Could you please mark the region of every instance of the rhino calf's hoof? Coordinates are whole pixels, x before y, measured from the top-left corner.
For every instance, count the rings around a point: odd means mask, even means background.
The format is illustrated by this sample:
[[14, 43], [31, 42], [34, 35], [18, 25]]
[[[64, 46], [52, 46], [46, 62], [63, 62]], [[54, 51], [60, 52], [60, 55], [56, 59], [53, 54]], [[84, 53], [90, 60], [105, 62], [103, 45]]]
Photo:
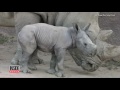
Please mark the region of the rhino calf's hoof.
[[23, 66], [20, 70], [21, 72], [26, 73], [31, 73], [31, 70], [28, 68], [23, 68]]
[[46, 73], [53, 74], [56, 72], [54, 69], [50, 69], [46, 71], [48, 72]]
[[37, 67], [34, 65], [28, 65], [28, 68], [32, 70], [37, 70]]
[[55, 75], [58, 77], [65, 77], [65, 75], [61, 72], [55, 72]]

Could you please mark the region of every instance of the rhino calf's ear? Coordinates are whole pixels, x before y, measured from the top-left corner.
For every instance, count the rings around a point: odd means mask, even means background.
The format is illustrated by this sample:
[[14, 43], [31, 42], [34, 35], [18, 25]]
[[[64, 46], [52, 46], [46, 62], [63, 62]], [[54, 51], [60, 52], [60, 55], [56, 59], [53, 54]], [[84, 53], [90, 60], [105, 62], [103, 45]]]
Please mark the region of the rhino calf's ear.
[[87, 31], [89, 28], [91, 24], [92, 23], [88, 23], [83, 29], [85, 31]]
[[78, 31], [81, 30], [81, 29], [78, 23], [73, 23], [73, 28]]

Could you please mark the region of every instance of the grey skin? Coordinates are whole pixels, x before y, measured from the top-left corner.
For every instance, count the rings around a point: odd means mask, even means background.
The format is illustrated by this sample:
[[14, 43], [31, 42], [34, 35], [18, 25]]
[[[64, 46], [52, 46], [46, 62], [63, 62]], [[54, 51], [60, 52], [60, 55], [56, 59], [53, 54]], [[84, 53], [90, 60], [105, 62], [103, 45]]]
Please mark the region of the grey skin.
[[[57, 26], [59, 26], [72, 27], [72, 23], [76, 23], [77, 22], [81, 23], [80, 26], [81, 28], [85, 27], [86, 24], [91, 23], [90, 29], [88, 30], [93, 30], [93, 31], [92, 35], [90, 32], [90, 37], [93, 42], [94, 36], [97, 36], [96, 33], [93, 32], [96, 30], [98, 32], [99, 29], [97, 19], [99, 18], [94, 17], [98, 15], [98, 12], [14, 12], [15, 27], [16, 31], [16, 35], [18, 36], [18, 34], [25, 25], [33, 24], [38, 23], [45, 23]], [[11, 64], [17, 65], [18, 63], [19, 65], [19, 61], [21, 58], [22, 50], [18, 42], [17, 44], [17, 48], [16, 53], [11, 62]], [[39, 59], [38, 57], [36, 54], [33, 59]], [[39, 62], [40, 60], [40, 64], [42, 61], [40, 58]], [[96, 23], [91, 22], [91, 21], [95, 21]], [[95, 28], [94, 27], [95, 25]]]
[[[101, 61], [115, 58], [120, 55], [120, 46], [112, 45], [106, 42], [105, 40], [108, 39], [108, 35], [112, 34], [114, 32], [111, 30], [101, 30], [99, 27], [98, 20], [99, 16], [99, 12], [1, 12], [0, 15], [0, 25], [5, 26], [15, 26], [16, 30], [16, 35], [18, 35], [18, 34], [25, 25], [27, 25], [37, 23], [45, 23], [57, 26], [61, 26], [70, 27], [73, 25], [71, 24], [77, 22], [81, 23], [80, 26], [82, 29], [87, 23], [91, 23], [91, 25], [88, 31], [86, 32], [94, 43], [96, 43], [96, 44], [98, 48], [98, 52], [96, 56], [96, 57], [101, 58]], [[18, 47], [15, 55], [11, 62], [13, 64], [19, 64], [19, 62], [20, 58], [18, 58], [22, 53], [21, 47], [20, 46], [18, 42]], [[90, 62], [88, 65], [94, 63], [91, 63], [91, 60], [93, 60], [97, 63], [93, 65], [93, 66], [99, 63], [97, 59], [93, 57], [88, 57], [91, 59], [87, 60], [89, 59], [85, 56], [83, 57], [86, 63]], [[81, 54], [79, 54], [75, 57], [80, 61], [81, 61], [80, 56], [81, 58]], [[36, 59], [33, 61], [37, 62], [38, 60], [37, 54], [36, 56], [35, 54], [33, 59]], [[94, 67], [91, 67], [91, 70], [89, 69], [86, 71], [97, 70], [96, 67], [94, 70]], [[43, 60], [39, 60], [41, 64], [42, 61]], [[74, 53], [76, 52], [74, 49], [72, 52], [74, 51]], [[84, 68], [86, 67], [81, 66]], [[86, 66], [87, 67], [87, 63]], [[118, 59], [119, 61], [119, 58]]]
[[82, 69], [86, 71], [93, 72], [97, 70], [100, 66], [102, 62], [102, 61], [97, 55], [90, 57], [92, 56], [87, 56], [82, 53], [81, 51], [76, 48], [72, 49], [69, 50], [70, 54], [74, 60], [77, 65], [82, 67]]
[[[87, 25], [82, 29], [80, 28], [78, 23], [73, 25], [73, 27], [68, 27], [70, 28], [64, 27], [58, 26], [58, 27], [42, 23], [36, 23], [38, 24], [27, 25], [24, 27], [23, 28], [18, 35], [18, 41], [22, 49], [22, 59], [20, 60], [21, 70], [24, 73], [31, 73], [31, 71], [28, 67], [28, 63], [33, 64], [30, 59], [31, 57], [37, 49], [38, 49], [44, 52], [51, 52], [52, 54], [52, 58], [50, 64], [50, 68], [48, 71], [48, 73], [54, 74], [59, 77], [63, 77], [64, 75], [63, 68], [63, 64], [66, 51], [72, 48], [76, 48], [82, 52], [82, 54], [83, 54], [87, 56], [95, 56], [97, 52], [97, 47], [90, 39], [87, 35], [86, 32], [89, 28], [91, 24], [90, 23]], [[55, 69], [56, 67], [57, 69], [57, 70]]]
[[[59, 26], [72, 27], [72, 23], [80, 22], [79, 23], [81, 24], [79, 24], [81, 28], [85, 27], [86, 24], [91, 23], [91, 25], [88, 31], [86, 32], [90, 35], [89, 36], [94, 43], [96, 37], [98, 34], [98, 32], [100, 29], [98, 25], [98, 17], [96, 17], [100, 14], [97, 12], [15, 12], [14, 15], [15, 24], [16, 34], [18, 37], [18, 34], [25, 25], [33, 24], [38, 23], [44, 23], [42, 22], [49, 24], [57, 26]], [[17, 48], [16, 53], [11, 62], [11, 64], [12, 64], [16, 65], [19, 64], [20, 58], [21, 60], [22, 51], [21, 47], [18, 42], [17, 44]], [[36, 59], [32, 61], [40, 60], [40, 64], [43, 60], [39, 59], [37, 55], [36, 56], [35, 54], [33, 59]], [[90, 30], [90, 34], [89, 32]]]
[[[18, 37], [18, 34], [25, 25], [34, 24], [35, 23], [42, 22], [40, 16], [37, 15], [33, 13], [27, 12], [23, 12], [15, 13], [17, 12], [14, 13], [15, 23], [16, 34]], [[17, 48], [16, 53], [11, 62], [12, 65], [19, 65], [19, 61], [21, 60], [22, 56], [22, 49], [19, 43], [17, 43]], [[37, 50], [35, 55], [34, 53], [34, 57], [31, 59], [34, 59], [35, 62], [39, 61], [40, 64], [41, 62], [42, 64], [43, 60], [38, 58], [37, 54]]]

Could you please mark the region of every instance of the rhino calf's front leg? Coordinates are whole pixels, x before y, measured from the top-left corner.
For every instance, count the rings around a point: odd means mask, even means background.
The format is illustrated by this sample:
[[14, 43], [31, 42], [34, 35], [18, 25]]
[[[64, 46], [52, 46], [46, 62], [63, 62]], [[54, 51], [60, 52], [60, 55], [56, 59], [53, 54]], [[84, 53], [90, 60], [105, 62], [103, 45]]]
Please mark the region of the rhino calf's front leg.
[[55, 75], [59, 77], [65, 77], [63, 70], [64, 69], [63, 64], [66, 51], [66, 49], [56, 49], [55, 52], [56, 58], [57, 56], [56, 66], [58, 70], [59, 71], [56, 71]]
[[50, 74], [54, 74], [56, 72], [55, 68], [56, 66], [56, 62], [57, 58], [55, 54], [56, 53], [52, 53], [52, 57], [50, 63], [50, 68], [47, 72]]

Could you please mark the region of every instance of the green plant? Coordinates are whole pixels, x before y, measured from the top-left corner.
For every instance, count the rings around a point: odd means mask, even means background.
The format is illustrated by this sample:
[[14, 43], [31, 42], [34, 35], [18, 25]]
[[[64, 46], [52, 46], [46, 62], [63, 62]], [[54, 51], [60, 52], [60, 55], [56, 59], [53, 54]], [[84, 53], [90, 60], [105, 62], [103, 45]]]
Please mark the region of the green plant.
[[3, 44], [8, 41], [9, 38], [1, 34], [0, 35], [0, 44]]

